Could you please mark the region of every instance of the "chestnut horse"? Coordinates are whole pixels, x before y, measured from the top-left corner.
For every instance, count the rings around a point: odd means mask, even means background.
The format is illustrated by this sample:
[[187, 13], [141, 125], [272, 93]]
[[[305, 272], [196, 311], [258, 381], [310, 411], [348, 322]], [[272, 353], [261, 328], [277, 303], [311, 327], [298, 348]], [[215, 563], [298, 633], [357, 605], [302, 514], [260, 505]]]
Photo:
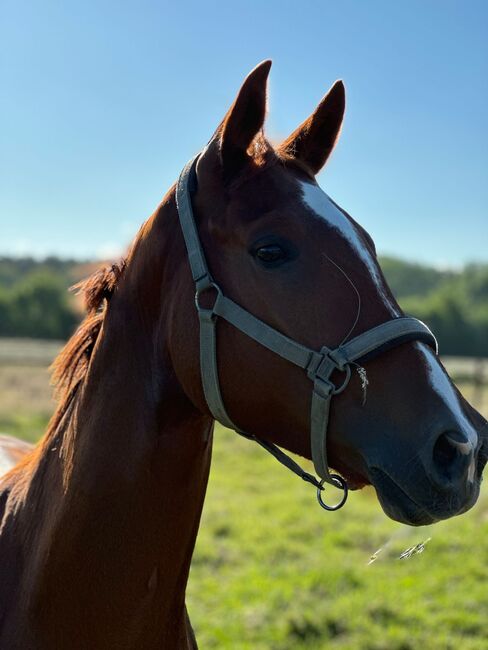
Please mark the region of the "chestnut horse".
[[[137, 236], [125, 263], [99, 272], [83, 285], [88, 315], [53, 366], [61, 402], [41, 443], [4, 477], [0, 487], [0, 647], [4, 650], [196, 648], [185, 606], [185, 590], [207, 484], [211, 454], [213, 419], [205, 398], [200, 375], [198, 323], [193, 284], [173, 187]], [[335, 347], [349, 338], [403, 315], [379, 268], [373, 243], [367, 232], [321, 190], [314, 179], [331, 153], [341, 128], [345, 103], [343, 83], [336, 82], [312, 115], [275, 149], [263, 137], [269, 61], [251, 71], [224, 119], [198, 160], [192, 203], [201, 244], [211, 272], [225, 294], [262, 321], [308, 348]], [[464, 512], [475, 503], [487, 454], [486, 423], [457, 392], [434, 352], [424, 342], [408, 341], [365, 362], [362, 372], [353, 371], [348, 389], [334, 398], [327, 434], [328, 461], [354, 489], [372, 483], [385, 510], [392, 518], [412, 524], [426, 524]], [[307, 374], [223, 320], [218, 322], [218, 367], [223, 403], [237, 428], [310, 459], [310, 384]]]

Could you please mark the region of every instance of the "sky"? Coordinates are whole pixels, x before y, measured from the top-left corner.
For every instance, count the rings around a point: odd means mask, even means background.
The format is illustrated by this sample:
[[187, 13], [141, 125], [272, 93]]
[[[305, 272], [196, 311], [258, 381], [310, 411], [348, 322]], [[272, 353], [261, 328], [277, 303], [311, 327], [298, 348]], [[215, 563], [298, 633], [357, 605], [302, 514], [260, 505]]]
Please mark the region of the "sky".
[[310, 114], [335, 79], [343, 78], [347, 93], [347, 109], [341, 140], [318, 180], [325, 191], [371, 232], [380, 252], [443, 267], [455, 267], [471, 261], [488, 262], [488, 3], [483, 0], [410, 0], [396, 3], [389, 0], [330, 0], [163, 1], [43, 1], [3, 0], [0, 4], [0, 254], [44, 256], [50, 254], [82, 258], [105, 258], [119, 255], [160, 201], [186, 161], [204, 145], [227, 110], [247, 73], [262, 59], [272, 58], [267, 135], [275, 141], [285, 137]]

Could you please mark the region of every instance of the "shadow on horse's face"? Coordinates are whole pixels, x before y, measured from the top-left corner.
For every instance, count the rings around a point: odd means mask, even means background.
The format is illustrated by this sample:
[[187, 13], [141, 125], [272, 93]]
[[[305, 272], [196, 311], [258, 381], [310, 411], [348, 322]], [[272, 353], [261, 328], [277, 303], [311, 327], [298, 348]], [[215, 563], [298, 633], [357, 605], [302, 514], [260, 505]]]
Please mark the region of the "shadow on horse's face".
[[[370, 236], [320, 189], [314, 178], [331, 152], [340, 129], [344, 110], [344, 88], [337, 82], [312, 115], [280, 147], [273, 149], [262, 137], [265, 106], [266, 63], [249, 75], [235, 102], [200, 159], [197, 170], [198, 188], [194, 202], [200, 236], [213, 276], [227, 295], [248, 311], [291, 338], [318, 351], [323, 345], [334, 348], [351, 336], [403, 314], [384, 280]], [[483, 419], [457, 392], [435, 354], [425, 344], [409, 342], [388, 351], [365, 363], [363, 373], [358, 367], [346, 391], [334, 399], [328, 432], [329, 463], [343, 474], [352, 488], [373, 483], [385, 512], [394, 519], [416, 525], [425, 524], [463, 512], [475, 503], [487, 454], [487, 438], [481, 451]], [[306, 374], [224, 322], [219, 323], [219, 372], [224, 401], [233, 421], [245, 430], [310, 458], [310, 383]]]

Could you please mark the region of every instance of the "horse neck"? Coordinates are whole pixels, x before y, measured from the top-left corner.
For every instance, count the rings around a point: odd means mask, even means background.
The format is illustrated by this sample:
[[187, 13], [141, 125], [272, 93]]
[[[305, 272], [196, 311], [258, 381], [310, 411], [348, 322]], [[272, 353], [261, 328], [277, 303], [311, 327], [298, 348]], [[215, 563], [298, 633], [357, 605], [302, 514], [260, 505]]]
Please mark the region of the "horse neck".
[[164, 203], [142, 230], [108, 310], [85, 378], [60, 440], [50, 439], [31, 481], [43, 480], [32, 492], [46, 499], [36, 507], [44, 512], [50, 525], [38, 534], [36, 556], [43, 561], [29, 570], [38, 577], [36, 605], [42, 610], [42, 625], [48, 628], [50, 615], [58, 629], [51, 642], [61, 639], [60, 625], [78, 627], [80, 602], [90, 602], [80, 634], [93, 634], [93, 629], [105, 630], [95, 641], [103, 644], [115, 628], [124, 632], [124, 648], [133, 633], [136, 647], [151, 647], [149, 642], [164, 639], [166, 647], [177, 647], [185, 634], [184, 595], [207, 483], [211, 449], [211, 421], [192, 406], [175, 377], [164, 332], [168, 330], [164, 314], [164, 300], [171, 297], [169, 282], [178, 262], [171, 258], [175, 239], [175, 210], [172, 198]]

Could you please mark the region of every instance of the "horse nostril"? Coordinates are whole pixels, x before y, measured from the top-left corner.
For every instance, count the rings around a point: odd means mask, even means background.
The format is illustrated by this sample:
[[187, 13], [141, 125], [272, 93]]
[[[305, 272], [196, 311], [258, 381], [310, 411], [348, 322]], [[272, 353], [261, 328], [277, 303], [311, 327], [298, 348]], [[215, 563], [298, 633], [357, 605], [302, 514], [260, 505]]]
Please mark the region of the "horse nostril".
[[451, 438], [446, 434], [442, 434], [437, 440], [434, 446], [433, 454], [434, 458], [434, 463], [438, 466], [443, 467], [452, 463], [457, 456], [457, 450], [456, 446], [451, 444]]
[[440, 435], [436, 441], [433, 450], [433, 456], [434, 466], [439, 476], [452, 482], [456, 482], [457, 480], [464, 479], [465, 471], [471, 463], [473, 459], [474, 449], [472, 442], [460, 433], [456, 431], [449, 431]]
[[471, 455], [474, 449], [473, 447], [473, 443], [467, 439], [461, 434], [454, 431], [443, 435], [445, 435], [449, 444], [453, 446], [461, 455], [466, 456]]

